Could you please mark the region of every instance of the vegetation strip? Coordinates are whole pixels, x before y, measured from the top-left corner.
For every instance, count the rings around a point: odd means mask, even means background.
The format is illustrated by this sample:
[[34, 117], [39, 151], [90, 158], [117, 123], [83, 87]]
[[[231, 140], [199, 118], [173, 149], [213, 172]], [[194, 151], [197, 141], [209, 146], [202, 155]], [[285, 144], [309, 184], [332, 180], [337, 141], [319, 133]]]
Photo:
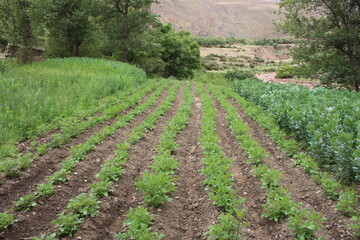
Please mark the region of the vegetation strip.
[[61, 128], [61, 133], [57, 134], [52, 134], [50, 143], [45, 143], [38, 145], [35, 149], [35, 153], [29, 153], [21, 154], [16, 158], [6, 158], [4, 161], [0, 162], [0, 173], [2, 172], [6, 174], [7, 177], [12, 177], [16, 176], [20, 174], [20, 170], [24, 170], [30, 167], [30, 165], [33, 161], [37, 160], [39, 156], [46, 154], [50, 148], [58, 147], [68, 142], [70, 138], [74, 138], [84, 132], [88, 129], [102, 123], [111, 118], [115, 116], [126, 109], [136, 104], [142, 99], [144, 95], [150, 92], [157, 87], [160, 83], [153, 82], [152, 84], [148, 84], [145, 89], [143, 88], [132, 96], [129, 96], [136, 90], [129, 91], [127, 98], [120, 104], [115, 104], [115, 106], [112, 102], [108, 108], [104, 109], [103, 115], [93, 117], [85, 121], [80, 122], [71, 118], [66, 121], [62, 121], [63, 128]]
[[234, 89], [242, 96], [250, 100], [254, 103], [260, 106], [268, 112], [275, 114], [277, 123], [294, 137], [299, 140], [307, 146], [308, 150], [318, 161], [321, 167], [330, 169], [337, 173], [340, 179], [350, 181], [356, 181], [360, 180], [360, 143], [359, 139], [360, 129], [360, 112], [359, 108], [360, 102], [358, 93], [320, 88], [312, 90], [296, 85], [289, 85], [275, 84], [252, 80], [239, 81], [234, 83]]
[[[152, 94], [146, 102], [140, 105], [132, 111], [126, 115], [120, 117], [118, 121], [114, 124], [106, 127], [100, 132], [96, 134], [89, 138], [87, 142], [79, 144], [71, 149], [72, 155], [66, 160], [62, 162], [62, 169], [57, 172], [51, 176], [47, 177], [48, 181], [46, 183], [38, 184], [38, 189], [34, 194], [30, 194], [20, 198], [20, 200], [14, 203], [17, 207], [13, 210], [27, 210], [36, 204], [34, 200], [40, 197], [49, 197], [55, 190], [55, 185], [67, 181], [67, 175], [71, 173], [76, 166], [78, 162], [85, 158], [88, 153], [94, 150], [95, 145], [99, 144], [102, 140], [114, 133], [118, 129], [124, 127], [136, 116], [143, 112], [149, 107], [154, 104], [156, 100], [161, 94], [164, 89], [171, 84], [171, 81], [165, 84]], [[3, 219], [9, 219], [11, 214], [9, 210], [4, 213]], [[5, 228], [10, 225], [7, 224]]]
[[212, 99], [205, 91], [202, 84], [199, 84], [197, 88], [197, 92], [200, 97], [203, 111], [203, 116], [201, 120], [201, 136], [200, 140], [205, 156], [203, 160], [204, 167], [201, 172], [206, 178], [203, 183], [206, 185], [206, 190], [210, 191], [209, 196], [216, 206], [220, 207], [225, 212], [219, 216], [219, 223], [211, 226], [209, 232], [206, 233], [210, 239], [241, 239], [240, 230], [247, 224], [242, 221], [246, 213], [244, 209], [240, 210], [238, 206], [246, 200], [237, 197], [237, 193], [233, 188], [234, 179], [230, 172], [230, 168], [232, 164], [232, 160], [225, 157], [223, 152], [219, 144], [219, 139], [215, 131], [216, 127], [216, 120], [215, 122], [216, 113], [214, 103]]
[[[187, 87], [184, 88], [184, 92], [185, 100], [174, 118], [173, 118], [168, 122], [157, 147], [157, 154], [154, 158], [154, 162], [150, 167], [151, 170], [148, 170], [142, 173], [142, 177], [134, 184], [144, 197], [144, 201], [147, 205], [155, 207], [160, 207], [165, 201], [169, 201], [173, 200], [167, 195], [170, 191], [176, 190], [174, 181], [177, 177], [175, 171], [178, 167], [178, 162], [172, 155], [177, 148], [178, 147], [175, 142], [175, 139], [189, 121], [191, 110], [194, 100], [190, 90], [191, 84], [187, 83]], [[125, 221], [127, 228], [126, 232], [117, 234], [115, 235], [115, 239], [145, 239], [149, 238], [162, 239], [163, 235], [150, 232], [153, 215], [149, 214], [148, 210], [142, 206], [140, 206], [134, 209], [130, 209], [128, 216], [129, 220]], [[149, 220], [147, 222], [143, 222], [145, 218]]]
[[288, 139], [286, 133], [280, 129], [274, 117], [255, 105], [254, 103], [248, 101], [230, 89], [223, 87], [220, 90], [229, 97], [235, 100], [244, 110], [250, 117], [260, 124], [260, 126], [266, 129], [271, 139], [276, 142], [287, 155], [295, 159], [295, 164], [302, 167], [305, 172], [313, 176], [314, 182], [321, 185], [325, 193], [329, 199], [337, 201], [336, 209], [353, 218], [356, 223], [352, 226], [350, 226], [356, 230], [356, 235], [360, 237], [360, 227], [359, 196], [356, 191], [356, 189], [342, 185], [341, 182], [335, 180], [330, 174], [325, 171], [322, 171], [316, 161], [310, 156], [304, 152], [302, 150], [301, 144], [292, 139]]
[[110, 187], [113, 182], [118, 181], [119, 177], [124, 173], [123, 166], [126, 162], [128, 158], [128, 151], [131, 146], [141, 140], [145, 135], [147, 130], [152, 129], [156, 123], [166, 112], [170, 110], [176, 98], [176, 91], [179, 87], [181, 83], [178, 83], [169, 90], [168, 96], [153, 113], [146, 118], [141, 124], [135, 127], [130, 135], [123, 143], [119, 145], [114, 158], [108, 159], [96, 176], [100, 180], [92, 184], [90, 188], [90, 193], [83, 193], [70, 200], [65, 211], [59, 215], [59, 217], [51, 222], [59, 226], [57, 235], [65, 235], [72, 236], [73, 232], [77, 229], [78, 225], [83, 222], [86, 217], [90, 216], [92, 217], [98, 214], [98, 210], [100, 207], [100, 197], [107, 197], [111, 189]]
[[230, 104], [227, 100], [227, 97], [217, 90], [216, 90], [214, 84], [209, 87], [211, 92], [219, 102], [226, 112], [230, 126], [236, 137], [240, 145], [248, 156], [249, 161], [253, 164], [255, 173], [260, 179], [262, 183], [262, 188], [268, 190], [268, 196], [267, 203], [263, 205], [265, 211], [263, 216], [275, 221], [281, 221], [287, 217], [289, 217], [288, 228], [294, 231], [296, 239], [304, 239], [313, 238], [315, 231], [321, 228], [321, 224], [325, 219], [314, 211], [306, 208], [300, 210], [300, 204], [291, 200], [290, 192], [280, 186], [279, 182], [281, 179], [281, 172], [274, 169], [270, 169], [264, 161], [267, 154], [260, 144], [253, 139], [249, 132], [248, 126], [238, 118], [237, 109]]

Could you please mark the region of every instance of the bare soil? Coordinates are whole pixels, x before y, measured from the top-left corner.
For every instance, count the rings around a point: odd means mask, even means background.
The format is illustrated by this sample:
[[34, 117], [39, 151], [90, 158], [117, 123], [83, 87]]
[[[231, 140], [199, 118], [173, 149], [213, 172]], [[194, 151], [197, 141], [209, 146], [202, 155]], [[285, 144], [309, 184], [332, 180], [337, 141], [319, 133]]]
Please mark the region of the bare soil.
[[305, 81], [299, 80], [292, 78], [280, 79], [282, 78], [276, 78], [276, 73], [272, 73], [274, 72], [270, 73], [265, 73], [257, 74], [256, 77], [265, 82], [270, 82], [284, 84], [295, 84], [305, 86], [311, 89], [312, 89], [320, 85], [320, 83], [319, 82], [311, 81]]

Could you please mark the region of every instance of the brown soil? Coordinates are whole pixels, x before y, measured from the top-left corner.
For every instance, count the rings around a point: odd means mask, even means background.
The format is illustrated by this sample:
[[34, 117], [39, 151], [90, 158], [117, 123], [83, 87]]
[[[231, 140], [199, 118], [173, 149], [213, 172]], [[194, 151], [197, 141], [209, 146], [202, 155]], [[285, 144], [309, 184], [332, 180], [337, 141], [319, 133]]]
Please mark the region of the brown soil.
[[174, 192], [169, 196], [173, 198], [173, 202], [167, 202], [156, 214], [154, 225], [154, 230], [165, 235], [165, 239], [172, 239], [176, 240], [181, 239], [187, 240], [200, 239], [205, 239], [204, 233], [208, 231], [208, 227], [214, 223], [219, 212], [209, 199], [207, 191], [205, 191], [202, 182], [205, 178], [198, 172], [203, 167], [201, 160], [203, 157], [203, 153], [199, 143], [200, 134], [201, 104], [200, 99], [196, 96], [192, 111], [193, 111], [188, 124], [184, 130], [180, 133], [176, 140], [177, 144], [179, 145], [178, 149], [174, 152], [174, 156], [180, 163], [177, 173], [178, 179], [176, 183], [178, 190]]
[[232, 101], [233, 105], [239, 109], [239, 117], [249, 126], [250, 132], [253, 138], [260, 143], [263, 148], [265, 148], [269, 155], [266, 160], [270, 168], [280, 170], [282, 173], [282, 179], [280, 184], [290, 192], [293, 200], [296, 202], [301, 202], [305, 208], [306, 207], [314, 209], [328, 219], [324, 224], [325, 228], [322, 230], [318, 231], [318, 234], [328, 240], [334, 239], [357, 239], [352, 236], [346, 226], [351, 224], [350, 219], [334, 209], [336, 203], [325, 196], [320, 186], [316, 185], [313, 181], [310, 175], [306, 174], [300, 167], [296, 167], [293, 162], [295, 160], [282, 153], [276, 143], [272, 141], [265, 131], [253, 120], [245, 114], [243, 110], [239, 105]]
[[[116, 149], [116, 145], [124, 141], [129, 133], [131, 132], [132, 128], [140, 123], [165, 99], [166, 95], [164, 94], [158, 99], [156, 104], [149, 108], [146, 112], [139, 115], [127, 126], [121, 129], [103, 141], [101, 145], [97, 146], [95, 151], [90, 153], [83, 161], [81, 161], [73, 172], [68, 182], [59, 185], [56, 192], [49, 199], [41, 199], [37, 202], [37, 206], [33, 207], [29, 212], [18, 212], [15, 217], [20, 220], [20, 221], [11, 227], [0, 236], [4, 239], [20, 239], [26, 237], [34, 236], [53, 228], [53, 225], [49, 222], [52, 220], [66, 207], [68, 200], [75, 197], [81, 193], [87, 191], [88, 187], [95, 179], [95, 174], [99, 171], [106, 160], [114, 156], [114, 152]], [[27, 189], [32, 189], [36, 187], [32, 185], [23, 186], [22, 196]], [[6, 198], [5, 200], [7, 204], [11, 204], [10, 198]], [[31, 176], [35, 179], [36, 175]]]
[[[70, 147], [84, 142], [95, 133], [101, 131], [105, 127], [110, 125], [116, 122], [118, 117], [123, 116], [132, 110], [137, 106], [134, 106], [120, 113], [115, 117], [108, 120], [101, 124], [99, 124], [80, 135], [75, 138], [71, 138], [68, 143], [56, 148], [51, 149], [32, 164], [31, 164], [30, 168], [23, 172], [20, 176], [10, 179], [0, 186], [0, 210], [8, 209], [9, 205], [14, 201], [17, 201], [20, 197], [32, 192], [36, 189], [36, 184], [44, 181], [45, 177], [51, 175], [60, 169], [61, 167], [60, 163], [70, 155]], [[147, 94], [140, 102], [140, 104], [146, 101], [150, 94]], [[44, 138], [50, 138], [48, 135]]]
[[291, 78], [284, 79], [276, 78], [276, 73], [263, 73], [255, 75], [257, 78], [265, 82], [270, 82], [284, 84], [296, 84], [305, 86], [311, 89], [312, 89], [320, 85], [320, 83], [319, 82], [305, 81], [298, 80]]
[[[114, 192], [108, 197], [103, 199], [100, 210], [100, 214], [98, 217], [87, 219], [84, 224], [81, 225], [74, 238], [79, 238], [88, 240], [105, 239], [113, 239], [113, 234], [124, 231], [123, 223], [126, 219], [124, 215], [128, 213], [130, 208], [134, 208], [141, 204], [143, 199], [141, 193], [136, 188], [134, 184], [139, 176], [141, 172], [145, 171], [152, 162], [152, 158], [156, 153], [155, 148], [165, 127], [167, 122], [173, 117], [174, 117], [183, 100], [183, 95], [179, 93], [172, 109], [158, 122], [155, 129], [147, 132], [146, 136], [139, 142], [131, 147], [129, 151], [129, 158], [124, 167], [125, 172], [119, 181], [113, 185]], [[101, 231], [99, 231], [99, 226], [101, 226]], [[180, 92], [181, 88], [177, 91]]]
[[247, 156], [237, 143], [237, 139], [230, 129], [226, 116], [226, 112], [221, 108], [220, 104], [216, 100], [217, 120], [217, 133], [220, 139], [222, 148], [226, 156], [234, 161], [231, 170], [233, 174], [235, 182], [235, 187], [240, 197], [241, 197], [247, 200], [241, 207], [247, 210], [245, 220], [250, 224], [242, 233], [245, 239], [291, 239], [291, 235], [285, 223], [277, 223], [261, 217], [263, 210], [261, 205], [265, 203], [267, 197], [265, 191], [261, 188], [261, 184], [258, 178], [251, 172], [252, 166], [246, 162], [247, 160]]

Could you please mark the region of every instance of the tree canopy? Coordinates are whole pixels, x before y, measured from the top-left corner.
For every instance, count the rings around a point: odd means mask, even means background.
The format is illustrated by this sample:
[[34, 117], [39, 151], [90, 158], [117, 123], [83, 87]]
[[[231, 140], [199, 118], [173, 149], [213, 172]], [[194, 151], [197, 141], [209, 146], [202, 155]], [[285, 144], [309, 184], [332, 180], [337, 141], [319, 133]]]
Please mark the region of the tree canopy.
[[280, 13], [284, 14], [285, 18], [277, 23], [278, 28], [284, 32], [300, 40], [299, 45], [293, 49], [294, 61], [300, 64], [307, 75], [312, 75], [316, 74], [324, 84], [330, 84], [335, 83], [355, 90], [360, 92], [360, 0], [346, 0], [341, 1], [337, 0], [282, 0], [279, 2], [280, 8]]

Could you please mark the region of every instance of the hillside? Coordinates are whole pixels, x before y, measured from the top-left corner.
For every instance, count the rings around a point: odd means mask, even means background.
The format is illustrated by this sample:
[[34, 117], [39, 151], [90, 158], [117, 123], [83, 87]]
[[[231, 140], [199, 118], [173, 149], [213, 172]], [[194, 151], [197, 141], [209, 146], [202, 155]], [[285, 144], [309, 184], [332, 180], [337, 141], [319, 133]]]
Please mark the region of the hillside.
[[153, 11], [161, 16], [161, 20], [165, 23], [172, 22], [176, 29], [185, 29], [198, 36], [219, 36], [226, 37], [231, 36], [249, 39], [266, 38], [279, 37], [284, 36], [280, 33], [276, 32], [272, 23], [274, 18], [279, 18], [274, 12], [278, 7], [275, 0], [199, 0], [195, 1], [191, 0], [162, 0], [160, 4], [153, 6]]

